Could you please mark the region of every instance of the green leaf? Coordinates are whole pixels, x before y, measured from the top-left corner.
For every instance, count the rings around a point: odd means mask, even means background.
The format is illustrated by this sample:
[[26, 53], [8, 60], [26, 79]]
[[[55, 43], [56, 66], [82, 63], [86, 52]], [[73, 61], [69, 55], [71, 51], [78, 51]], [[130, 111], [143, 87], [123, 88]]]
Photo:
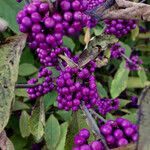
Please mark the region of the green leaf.
[[53, 91], [49, 93], [45, 95], [44, 94], [44, 98], [43, 96], [45, 110], [48, 110], [51, 105], [53, 105], [56, 100], [57, 94], [57, 92]]
[[128, 114], [121, 117], [127, 119], [130, 121], [135, 124], [137, 123], [137, 113], [130, 113], [132, 114]]
[[1, 45], [0, 48], [0, 57], [1, 55], [0, 62], [0, 133], [2, 132], [4, 128], [7, 124], [9, 119], [11, 106], [15, 96], [14, 93], [14, 89], [17, 79], [18, 75], [18, 71], [20, 58], [21, 52], [23, 49], [25, 45], [26, 40], [26, 36], [20, 35], [21, 36], [16, 36], [9, 38], [6, 42], [5, 40], [5, 44]]
[[61, 115], [61, 117], [64, 121], [68, 121], [72, 118], [71, 117], [72, 112], [70, 111], [66, 112], [68, 111], [58, 110], [57, 113], [60, 117]]
[[16, 16], [19, 10], [21, 10], [23, 6], [24, 2], [20, 3], [20, 4], [15, 1], [11, 0], [0, 0], [0, 17], [1, 17], [7, 21], [8, 21], [9, 26], [13, 31], [17, 33], [18, 31], [19, 33], [18, 29], [18, 25], [16, 21]]
[[133, 41], [135, 41], [139, 34], [139, 27], [137, 25], [136, 28], [132, 30], [131, 31], [131, 37]]
[[19, 75], [22, 76], [28, 76], [33, 74], [37, 72], [38, 71], [36, 67], [31, 64], [25, 63], [23, 65], [22, 63], [19, 67]]
[[124, 47], [126, 49], [125, 54], [128, 58], [129, 57], [132, 51], [129, 45], [128, 45], [124, 43], [120, 42], [123, 48]]
[[28, 106], [28, 105], [20, 101], [16, 100], [13, 105], [12, 110], [13, 111], [23, 110], [31, 108]]
[[147, 80], [146, 72], [145, 71], [143, 67], [138, 71], [139, 79], [140, 77], [141, 81], [143, 84], [144, 86], [144, 84]]
[[16, 89], [15, 91], [15, 95], [19, 97], [28, 97], [28, 95], [26, 89]]
[[30, 117], [26, 111], [22, 111], [22, 113], [20, 118], [19, 127], [20, 125], [20, 130], [22, 137], [28, 137], [30, 135], [30, 131], [29, 124]]
[[111, 84], [111, 88], [110, 91], [112, 98], [115, 98], [120, 95], [120, 93], [126, 89], [127, 85], [128, 77], [129, 73], [129, 69], [128, 71], [124, 66], [125, 66], [125, 62], [123, 61], [120, 65], [120, 66], [116, 74], [115, 75], [115, 76]]
[[51, 67], [47, 67], [48, 69], [52, 71], [52, 75], [55, 77], [58, 77], [60, 73], [59, 72], [59, 71], [55, 69], [57, 68]]
[[59, 141], [61, 131], [60, 133], [60, 126], [58, 120], [53, 116], [55, 115], [51, 115], [47, 121], [46, 123], [45, 130], [45, 137], [44, 135], [46, 142], [47, 148], [50, 150], [54, 150], [56, 147]]
[[101, 98], [108, 97], [107, 91], [105, 89], [100, 82], [97, 82], [97, 88]]
[[115, 115], [114, 117], [111, 113], [107, 113], [106, 118], [106, 120], [115, 120]]
[[127, 104], [131, 102], [131, 100], [120, 99], [120, 108], [122, 108], [126, 106]]
[[74, 50], [75, 46], [75, 45], [74, 41], [70, 38], [66, 36], [63, 37], [63, 42], [64, 46], [67, 46], [72, 52]]
[[97, 36], [101, 35], [104, 31], [105, 28], [101, 26], [95, 26], [97, 27], [93, 28], [94, 34]]
[[44, 134], [45, 117], [44, 106], [43, 102], [43, 98], [40, 98], [37, 104], [35, 109], [33, 110], [29, 123], [30, 127], [30, 131], [31, 133], [34, 137], [37, 142], [39, 142], [43, 136]]
[[64, 150], [65, 146], [66, 136], [67, 135], [68, 123], [67, 122], [63, 123], [60, 127], [61, 132], [60, 135], [60, 140], [56, 149], [57, 150]]
[[14, 134], [11, 138], [10, 136], [10, 139], [14, 145], [15, 149], [16, 150], [24, 150], [24, 148], [27, 143], [27, 139], [25, 138], [23, 138], [19, 135]]
[[144, 86], [140, 78], [136, 77], [129, 77], [128, 80], [127, 84], [127, 88], [144, 88], [146, 86], [150, 86], [150, 81], [146, 81], [144, 84]]
[[20, 64], [26, 63], [33, 64], [34, 64], [34, 59], [33, 54], [30, 49], [26, 47], [23, 52], [21, 57]]

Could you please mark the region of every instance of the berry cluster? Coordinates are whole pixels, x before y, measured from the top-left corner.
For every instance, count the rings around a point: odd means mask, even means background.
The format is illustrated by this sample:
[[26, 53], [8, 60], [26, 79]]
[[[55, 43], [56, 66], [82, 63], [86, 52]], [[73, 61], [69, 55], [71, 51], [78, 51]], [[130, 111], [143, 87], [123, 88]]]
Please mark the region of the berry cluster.
[[121, 44], [119, 43], [115, 43], [110, 49], [112, 59], [113, 58], [114, 58], [118, 59], [122, 57], [122, 54], [126, 53], [125, 52], [125, 48], [121, 47]]
[[60, 75], [57, 80], [56, 82], [57, 84], [58, 98], [57, 96], [58, 106], [60, 109], [64, 109], [67, 111], [71, 109], [76, 112], [79, 108], [81, 103], [84, 102], [87, 108], [91, 108], [94, 104], [95, 105], [97, 100], [99, 96], [97, 91], [95, 78], [90, 72], [90, 71], [93, 72], [95, 68], [91, 67], [90, 69], [86, 68], [79, 70], [81, 69], [76, 68], [66, 67], [67, 68], [63, 71], [61, 71]]
[[80, 34], [79, 33], [85, 25], [91, 24], [90, 20], [91, 18], [83, 13], [87, 5], [82, 1], [76, 0], [72, 0], [74, 1], [68, 0], [58, 1], [58, 4], [56, 9], [54, 3], [53, 7], [54, 5], [54, 11], [50, 12], [49, 8], [49, 4], [46, 2], [42, 2], [39, 0], [32, 0], [32, 2], [24, 7], [24, 9], [19, 12], [17, 16], [17, 20], [21, 32], [28, 33], [28, 44], [31, 49], [36, 49], [39, 58], [41, 63], [46, 66], [58, 66], [58, 55], [64, 53], [68, 56], [69, 55], [70, 57], [70, 53], [68, 49], [61, 48], [63, 44], [63, 36], [66, 35], [72, 36], [75, 35], [75, 36]]
[[131, 30], [136, 28], [136, 21], [132, 20], [123, 20], [120, 19], [116, 20], [105, 20], [106, 26], [105, 32], [108, 34], [112, 34], [119, 38], [124, 36], [128, 34]]
[[[43, 64], [45, 66], [55, 66], [59, 71], [60, 69], [59, 63], [59, 59], [58, 55], [63, 54], [61, 55], [66, 55], [67, 57], [72, 58], [72, 55], [69, 49], [65, 47], [59, 47], [61, 48], [56, 48], [52, 50], [48, 49], [44, 49], [46, 50], [38, 48], [37, 50], [38, 56], [40, 60], [41, 64]], [[61, 63], [65, 66], [67, 64], [63, 64], [66, 62]]]
[[[48, 68], [41, 68], [38, 74], [38, 78], [33, 78], [28, 81], [28, 83], [29, 85], [36, 84], [38, 85], [36, 86], [32, 88], [32, 87], [27, 89], [27, 92], [30, 98], [33, 99], [34, 99], [43, 95], [46, 94], [54, 89], [54, 83], [53, 85], [51, 74], [52, 76], [52, 71], [47, 69]], [[39, 80], [42, 80], [42, 83], [39, 83]]]
[[119, 106], [120, 103], [118, 98], [114, 99], [112, 99], [102, 98], [98, 100], [96, 104], [97, 108], [98, 108], [98, 112], [103, 115], [105, 115], [110, 112], [114, 110], [116, 110], [120, 107]]
[[107, 121], [107, 123], [101, 126], [100, 129], [101, 132], [104, 136], [107, 143], [110, 148], [115, 148], [126, 145], [131, 142], [136, 142], [138, 139], [138, 129], [137, 125], [131, 123], [129, 120], [121, 118], [117, 118], [115, 121], [111, 120]]
[[90, 10], [97, 7], [98, 5], [103, 4], [105, 0], [87, 0], [87, 4], [88, 2], [87, 6], [87, 10]]
[[17, 16], [17, 22], [19, 23], [20, 31], [25, 33], [29, 33], [29, 46], [34, 49], [37, 48], [54, 48], [59, 46], [62, 45], [62, 39], [63, 35], [76, 35], [85, 26], [87, 21], [87, 17], [83, 14], [83, 10], [85, 9], [81, 3], [77, 0], [72, 1], [66, 0], [64, 0], [58, 3], [58, 9], [52, 13], [49, 12], [49, 6], [47, 2], [42, 2], [39, 0], [33, 0], [30, 4], [25, 6], [24, 9], [19, 12]]
[[130, 69], [128, 70], [134, 70], [132, 71], [139, 70], [140, 69], [140, 65], [143, 63], [141, 59], [140, 59], [138, 55], [131, 55], [129, 59], [130, 60], [126, 60], [126, 68]]
[[88, 144], [87, 144], [88, 142], [87, 141], [90, 136], [90, 132], [86, 129], [85, 128], [81, 130], [80, 130], [78, 134], [75, 135], [74, 139], [74, 143], [76, 146], [71, 149], [74, 150], [104, 150], [104, 146], [103, 146], [102, 142], [98, 141], [93, 141], [92, 143]]

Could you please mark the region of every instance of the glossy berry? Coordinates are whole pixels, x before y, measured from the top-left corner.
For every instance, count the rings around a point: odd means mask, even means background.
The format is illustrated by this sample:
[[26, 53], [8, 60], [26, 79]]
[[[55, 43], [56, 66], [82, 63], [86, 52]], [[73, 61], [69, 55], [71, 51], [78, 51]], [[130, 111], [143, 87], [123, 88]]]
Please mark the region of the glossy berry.
[[117, 142], [119, 147], [122, 146], [124, 146], [128, 144], [128, 143], [127, 139], [123, 138], [122, 138], [117, 141], [119, 142]]
[[92, 149], [93, 150], [104, 150], [104, 148], [103, 144], [99, 141], [93, 141], [90, 145]]
[[77, 135], [77, 136], [74, 137], [74, 143], [79, 146], [84, 144], [86, 142], [85, 138], [82, 137]]
[[114, 137], [117, 139], [119, 139], [123, 137], [123, 131], [119, 129], [116, 129], [114, 132]]
[[102, 134], [107, 135], [111, 134], [112, 132], [112, 127], [109, 125], [103, 125], [100, 130]]
[[79, 136], [80, 136], [86, 139], [88, 139], [90, 136], [90, 132], [86, 129], [82, 129], [81, 131], [80, 129]]

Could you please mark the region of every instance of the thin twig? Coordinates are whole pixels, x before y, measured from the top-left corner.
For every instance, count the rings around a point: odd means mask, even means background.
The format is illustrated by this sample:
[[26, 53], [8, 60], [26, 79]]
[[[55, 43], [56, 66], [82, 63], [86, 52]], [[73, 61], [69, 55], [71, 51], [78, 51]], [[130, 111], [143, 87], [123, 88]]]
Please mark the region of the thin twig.
[[109, 148], [107, 144], [103, 135], [101, 134], [99, 129], [94, 119], [89, 111], [83, 103], [81, 107], [81, 108], [87, 119], [88, 125], [89, 125], [91, 129], [95, 134], [98, 139], [102, 139], [101, 140], [103, 143], [106, 150], [109, 150]]
[[132, 60], [129, 59], [126, 55], [122, 53], [122, 57], [126, 59], [129, 63], [133, 64]]
[[105, 123], [108, 121], [105, 119], [100, 115], [93, 110], [91, 109], [90, 108], [90, 112], [94, 115], [96, 116]]
[[39, 85], [37, 84], [16, 84], [15, 88], [33, 88]]

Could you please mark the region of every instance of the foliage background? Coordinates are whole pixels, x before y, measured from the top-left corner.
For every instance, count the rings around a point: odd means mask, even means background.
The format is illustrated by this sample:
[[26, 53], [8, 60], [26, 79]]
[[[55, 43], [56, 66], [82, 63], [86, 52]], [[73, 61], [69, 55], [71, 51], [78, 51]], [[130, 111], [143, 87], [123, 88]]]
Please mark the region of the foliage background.
[[[16, 150], [29, 150], [34, 148], [55, 150], [70, 150], [73, 144], [73, 136], [77, 133], [80, 128], [86, 127], [88, 128], [86, 124], [85, 119], [80, 111], [73, 114], [70, 112], [61, 111], [57, 109], [56, 98], [57, 94], [56, 92], [52, 92], [48, 94], [36, 101], [29, 100], [25, 89], [16, 89], [15, 92], [16, 97], [12, 107], [12, 111], [10, 119], [8, 124], [6, 130], [7, 135], [12, 142]], [[134, 123], [136, 123], [136, 109], [127, 109], [126, 104], [130, 102], [130, 96], [139, 96], [142, 90], [146, 85], [150, 85], [150, 58], [149, 60], [150, 52], [150, 40], [149, 23], [138, 22], [139, 25], [144, 27], [149, 31], [146, 33], [139, 33], [139, 27], [132, 31], [131, 34], [121, 39], [123, 45], [126, 49], [126, 55], [129, 56], [133, 48], [138, 54], [143, 61], [143, 66], [141, 70], [136, 72], [131, 71], [131, 72], [124, 68], [124, 61], [114, 60], [109, 61], [108, 65], [99, 69], [97, 69], [95, 74], [97, 79], [97, 83], [99, 94], [103, 97], [107, 97], [114, 98], [119, 96], [120, 100], [120, 107], [118, 111], [107, 115], [105, 119], [113, 119], [116, 117], [121, 116], [130, 120]], [[37, 75], [40, 64], [34, 52], [30, 51], [28, 47], [26, 46], [22, 54], [19, 67], [19, 75], [17, 83], [22, 83], [23, 84], [27, 82], [27, 80]], [[9, 24], [9, 29], [2, 35], [5, 37], [14, 36], [12, 35], [18, 34], [18, 26], [16, 23], [16, 15], [19, 10], [23, 7], [24, 3], [17, 4], [15, 0], [0, 0], [0, 17], [4, 18]], [[66, 37], [64, 39], [64, 43], [71, 49], [73, 53], [78, 53], [83, 50], [85, 45], [84, 39], [86, 28], [80, 36], [79, 40]], [[99, 35], [103, 32], [103, 27], [99, 23], [95, 28], [91, 30], [91, 35]], [[59, 73], [53, 68], [52, 69], [54, 73], [57, 77]], [[148, 0], [147, 3], [150, 3]], [[92, 140], [92, 136], [90, 140]]]

